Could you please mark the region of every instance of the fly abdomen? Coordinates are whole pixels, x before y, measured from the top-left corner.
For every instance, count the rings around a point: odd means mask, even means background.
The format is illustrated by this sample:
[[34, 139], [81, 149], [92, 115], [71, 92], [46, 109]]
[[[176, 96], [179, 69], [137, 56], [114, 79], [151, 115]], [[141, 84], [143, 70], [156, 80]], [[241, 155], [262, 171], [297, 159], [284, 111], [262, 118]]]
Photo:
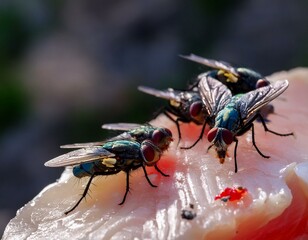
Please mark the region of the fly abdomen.
[[97, 172], [99, 165], [101, 161], [94, 161], [96, 162], [83, 163], [79, 165], [74, 167], [73, 169], [73, 173], [75, 177], [80, 178], [93, 175], [94, 172]]
[[118, 173], [121, 169], [120, 169], [116, 166], [117, 160], [114, 158], [105, 158], [101, 160], [97, 160], [93, 162], [83, 163], [73, 168], [73, 173], [75, 177], [80, 178], [88, 176], [88, 177], [97, 174], [95, 173], [100, 173], [100, 175], [110, 175]]

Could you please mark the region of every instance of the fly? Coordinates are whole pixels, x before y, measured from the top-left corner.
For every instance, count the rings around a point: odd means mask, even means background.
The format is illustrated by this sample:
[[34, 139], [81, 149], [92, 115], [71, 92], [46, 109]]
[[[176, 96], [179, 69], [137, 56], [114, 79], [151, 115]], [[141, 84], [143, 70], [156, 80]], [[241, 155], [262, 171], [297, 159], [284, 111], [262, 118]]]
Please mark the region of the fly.
[[[221, 82], [229, 88], [233, 95], [241, 93], [246, 93], [261, 87], [269, 85], [270, 83], [266, 78], [259, 73], [251, 69], [246, 68], [242, 67], [236, 68], [230, 64], [226, 62], [209, 59], [204, 58], [193, 54], [188, 55], [190, 56], [180, 56], [191, 61], [199, 63], [214, 69], [216, 70], [209, 71], [201, 75], [206, 75], [211, 77]], [[199, 85], [197, 81], [192, 87]]]
[[147, 166], [154, 167], [158, 172], [167, 177], [168, 175], [164, 173], [158, 168], [157, 163], [160, 159], [163, 151], [150, 140], [145, 140], [140, 143], [136, 141], [128, 140], [114, 140], [112, 141], [107, 141], [100, 146], [95, 146], [91, 145], [62, 155], [51, 160], [45, 163], [45, 166], [50, 167], [74, 166], [73, 171], [74, 176], [78, 178], [90, 177], [81, 197], [73, 207], [65, 212], [65, 215], [73, 211], [79, 205], [83, 198], [85, 198], [90, 187], [92, 180], [97, 176], [113, 175], [123, 171], [126, 173], [126, 188], [124, 196], [119, 205], [121, 205], [125, 202], [129, 189], [129, 175], [132, 170], [135, 170], [141, 167], [150, 186], [158, 187], [152, 183], [149, 178], [145, 167]]
[[138, 89], [143, 92], [157, 97], [169, 100], [169, 104], [159, 112], [165, 114], [169, 119], [175, 123], [178, 131], [179, 141], [181, 140], [180, 122], [187, 123], [193, 122], [198, 125], [202, 125], [202, 128], [200, 136], [194, 144], [187, 148], [190, 148], [197, 144], [198, 141], [202, 138], [208, 118], [207, 117], [206, 109], [205, 108], [200, 95], [198, 91], [180, 91], [169, 88], [165, 90], [159, 90], [152, 88], [143, 86], [139, 86]]
[[[103, 129], [113, 130], [124, 131], [123, 133], [111, 138], [107, 141], [122, 140], [131, 140], [136, 141], [140, 143], [145, 140], [150, 140], [162, 151], [166, 150], [169, 146], [169, 145], [172, 140], [172, 135], [171, 131], [167, 128], [155, 127], [149, 124], [124, 123], [112, 123], [108, 124], [101, 125]], [[86, 147], [99, 146], [103, 145], [107, 140], [103, 141], [84, 143], [79, 143], [64, 145], [60, 148], [82, 148]]]
[[214, 124], [212, 128], [207, 134], [207, 139], [211, 144], [208, 149], [215, 146], [220, 162], [223, 163], [225, 158], [228, 146], [233, 142], [235, 142], [234, 156], [235, 166], [235, 172], [237, 172], [237, 163], [236, 154], [238, 143], [237, 136], [240, 136], [251, 129], [252, 131], [252, 142], [258, 153], [264, 158], [268, 158], [270, 157], [265, 155], [256, 147], [254, 132], [254, 120], [259, 119], [264, 127], [264, 130], [280, 136], [286, 136], [293, 135], [293, 133], [282, 134], [271, 130], [267, 127], [264, 119], [259, 112], [259, 109], [266, 105], [286, 90], [288, 86], [288, 80], [278, 81], [274, 83], [247, 93], [233, 96], [232, 95], [231, 91], [220, 82], [208, 76], [206, 76], [200, 80], [198, 87], [204, 103], [206, 107], [209, 117], [215, 118]]

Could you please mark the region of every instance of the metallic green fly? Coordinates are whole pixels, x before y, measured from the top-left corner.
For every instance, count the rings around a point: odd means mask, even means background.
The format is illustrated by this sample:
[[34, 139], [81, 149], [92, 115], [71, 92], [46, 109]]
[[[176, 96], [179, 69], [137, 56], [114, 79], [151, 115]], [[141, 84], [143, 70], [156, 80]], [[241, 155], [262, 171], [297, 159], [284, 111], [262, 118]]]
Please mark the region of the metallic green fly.
[[[129, 190], [129, 175], [132, 170], [135, 170], [141, 167], [150, 186], [158, 187], [152, 183], [148, 177], [146, 166], [153, 167], [161, 174], [167, 177], [168, 175], [164, 173], [158, 168], [157, 163], [160, 159], [164, 151], [167, 150], [172, 140], [172, 135], [169, 129], [163, 128], [156, 128], [148, 125], [145, 130], [149, 130], [150, 127], [152, 130], [148, 132], [148, 139], [144, 138], [142, 140], [139, 133], [139, 138], [132, 139], [133, 134], [132, 132], [129, 138], [129, 131], [116, 137], [118, 139], [111, 139], [101, 142], [97, 142], [78, 144], [66, 145], [65, 148], [82, 148], [54, 158], [44, 164], [49, 167], [73, 166], [73, 175], [78, 178], [89, 177], [89, 180], [80, 199], [77, 202], [72, 208], [64, 213], [67, 214], [74, 210], [86, 196], [89, 190], [92, 180], [97, 176], [113, 175], [123, 171], [126, 173], [126, 191], [120, 205], [124, 203]], [[135, 133], [138, 128], [141, 132], [144, 126], [140, 126], [133, 129]]]
[[[266, 78], [259, 73], [251, 69], [246, 68], [242, 67], [236, 68], [230, 64], [226, 62], [209, 59], [205, 58], [192, 54], [188, 56], [180, 56], [191, 61], [196, 62], [211, 68], [216, 69], [207, 72], [201, 75], [206, 75], [211, 77], [221, 82], [228, 87], [233, 95], [249, 92], [261, 87], [269, 85], [270, 83]], [[199, 85], [197, 81], [194, 85], [195, 86]]]
[[179, 142], [181, 139], [180, 122], [185, 123], [189, 123], [193, 122], [197, 125], [202, 125], [202, 129], [200, 135], [196, 141], [189, 147], [182, 147], [180, 148], [187, 149], [191, 148], [197, 144], [202, 137], [208, 120], [209, 120], [208, 116], [200, 95], [198, 91], [194, 90], [188, 91], [182, 90], [184, 91], [176, 90], [169, 88], [164, 90], [160, 90], [148, 87], [143, 86], [139, 86], [138, 89], [143, 92], [164, 99], [169, 100], [168, 105], [161, 109], [162, 110], [158, 113], [162, 113], [167, 116], [170, 120], [174, 122], [177, 128], [179, 138]]
[[278, 81], [274, 83], [257, 89], [244, 94], [239, 94], [232, 96], [231, 92], [226, 85], [207, 75], [200, 80], [198, 87], [207, 110], [208, 116], [215, 119], [214, 123], [211, 129], [207, 134], [207, 140], [211, 143], [210, 148], [214, 145], [221, 163], [223, 163], [225, 158], [228, 146], [233, 142], [236, 143], [234, 151], [235, 171], [237, 173], [237, 161], [236, 157], [238, 142], [237, 136], [241, 136], [250, 129], [252, 130], [252, 142], [258, 153], [263, 157], [268, 158], [268, 156], [264, 155], [258, 148], [255, 141], [253, 120], [259, 119], [264, 127], [264, 130], [279, 136], [286, 136], [293, 135], [293, 133], [282, 134], [271, 130], [267, 127], [264, 119], [259, 112], [259, 109], [268, 104], [268, 103], [276, 98], [286, 90], [289, 84], [287, 80], [282, 81]]
[[[148, 123], [147, 124], [125, 123], [112, 123], [108, 124], [101, 125], [103, 129], [111, 130], [124, 131], [123, 133], [114, 137], [108, 139], [108, 141], [117, 140], [131, 140], [136, 141], [140, 143], [145, 140], [150, 140], [162, 151], [166, 150], [169, 146], [171, 140], [172, 142], [172, 132], [167, 128], [159, 127], [155, 127]], [[104, 144], [106, 140], [102, 141], [85, 143], [81, 143], [69, 144], [61, 146], [61, 148], [81, 148], [95, 146], [100, 146]]]

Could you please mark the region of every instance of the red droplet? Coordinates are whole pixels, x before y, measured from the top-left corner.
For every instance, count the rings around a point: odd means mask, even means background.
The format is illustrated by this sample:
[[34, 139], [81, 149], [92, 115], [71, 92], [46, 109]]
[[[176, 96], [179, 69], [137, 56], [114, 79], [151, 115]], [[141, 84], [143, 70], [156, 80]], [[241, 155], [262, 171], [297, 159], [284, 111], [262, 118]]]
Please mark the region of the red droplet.
[[207, 137], [208, 141], [211, 142], [214, 140], [217, 134], [218, 128], [213, 128], [208, 132]]
[[225, 202], [230, 201], [235, 201], [239, 200], [244, 196], [247, 191], [247, 189], [242, 187], [237, 187], [229, 188], [228, 186], [225, 190], [215, 197], [214, 199], [217, 200], [219, 199]]

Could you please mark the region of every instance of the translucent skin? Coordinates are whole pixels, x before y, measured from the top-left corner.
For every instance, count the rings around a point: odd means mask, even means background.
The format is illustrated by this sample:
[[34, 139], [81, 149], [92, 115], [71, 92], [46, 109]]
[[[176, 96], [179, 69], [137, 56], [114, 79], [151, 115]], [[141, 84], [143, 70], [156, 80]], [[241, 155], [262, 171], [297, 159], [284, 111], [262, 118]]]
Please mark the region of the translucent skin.
[[[149, 178], [158, 188], [153, 188], [146, 182], [142, 170], [131, 172], [130, 184], [132, 193], [122, 207], [118, 205], [125, 190], [125, 174], [96, 178], [90, 189], [90, 195], [77, 209], [66, 216], [64, 212], [80, 197], [87, 179], [78, 181], [73, 177], [71, 169], [67, 168], [58, 182], [48, 186], [36, 197], [22, 208], [6, 228], [3, 239], [17, 238], [15, 239], [41, 239], [53, 237], [55, 239], [123, 239], [124, 235], [128, 239], [135, 237], [143, 239], [308, 239], [308, 144], [308, 130], [307, 126], [308, 114], [307, 104], [308, 100], [308, 69], [296, 69], [291, 71], [279, 73], [269, 79], [288, 79], [291, 85], [280, 97], [272, 102], [275, 108], [275, 114], [270, 115], [268, 126], [280, 132], [294, 132], [296, 137], [281, 137], [266, 133], [260, 123], [255, 124], [256, 143], [263, 152], [272, 157], [264, 160], [256, 151], [252, 145], [250, 131], [239, 137], [238, 158], [239, 172], [234, 174], [233, 151], [234, 143], [228, 147], [229, 156], [224, 164], [220, 164], [213, 149], [206, 151], [209, 144], [205, 137], [209, 129], [205, 131], [203, 140], [190, 150], [181, 150], [177, 144], [177, 139], [172, 143], [170, 148], [158, 163], [160, 169], [171, 176], [169, 178], [161, 176], [154, 168], [148, 168]], [[224, 202], [213, 199], [226, 188], [241, 186], [248, 190], [240, 201]], [[200, 133], [201, 127], [194, 124], [182, 124], [181, 129], [183, 138], [179, 145], [190, 145]], [[175, 125], [163, 116], [151, 122], [154, 126], [168, 127], [177, 137]], [[191, 221], [181, 217], [182, 211], [186, 209], [197, 215]]]

